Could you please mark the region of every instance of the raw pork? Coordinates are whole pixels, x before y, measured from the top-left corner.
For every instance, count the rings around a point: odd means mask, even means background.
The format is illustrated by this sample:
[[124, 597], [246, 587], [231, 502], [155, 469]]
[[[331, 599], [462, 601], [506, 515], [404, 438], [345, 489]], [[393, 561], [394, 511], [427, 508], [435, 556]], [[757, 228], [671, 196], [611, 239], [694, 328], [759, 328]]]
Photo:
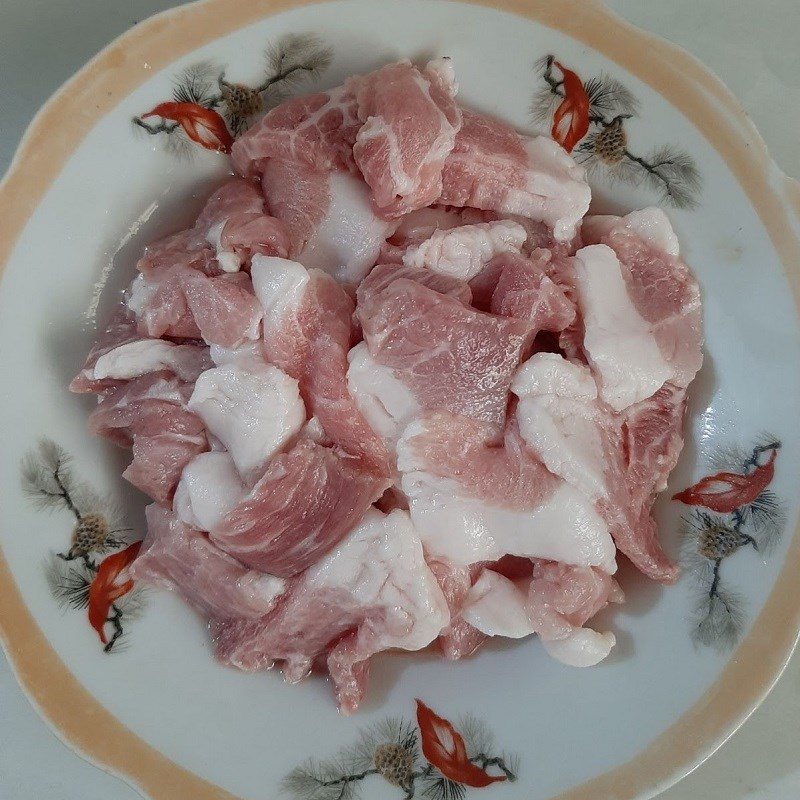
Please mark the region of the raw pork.
[[185, 466], [175, 492], [174, 501], [174, 509], [181, 521], [191, 527], [207, 532], [218, 526], [227, 514], [231, 510], [243, 499], [247, 491], [229, 453], [222, 451], [213, 451], [199, 454]]
[[196, 270], [183, 270], [179, 276], [179, 282], [189, 310], [203, 338], [207, 343], [226, 348], [235, 348], [261, 337], [260, 325], [263, 312], [253, 293], [252, 283], [248, 275], [239, 272], [211, 278]]
[[546, 223], [552, 231], [556, 241], [563, 242], [573, 238], [582, 219], [588, 209], [591, 195], [582, 170], [557, 143], [546, 137], [522, 137], [506, 124], [494, 118], [464, 110], [463, 125], [457, 136], [453, 150], [446, 160], [442, 174], [443, 190], [437, 202], [445, 205], [468, 206], [497, 212], [503, 215], [517, 215]]
[[182, 523], [171, 511], [157, 505], [151, 505], [146, 508], [147, 534], [138, 557], [128, 569], [128, 577], [177, 592], [203, 615], [216, 618], [259, 618], [270, 612], [286, 588], [286, 583], [280, 578], [249, 570], [217, 548], [205, 534]]
[[201, 372], [211, 366], [208, 348], [194, 344], [178, 344], [164, 340], [143, 338], [138, 334], [136, 320], [127, 308], [122, 306], [115, 313], [90, 350], [83, 367], [70, 384], [70, 390], [78, 393], [102, 392], [124, 381], [157, 371], [170, 371], [183, 381], [193, 382]]
[[686, 266], [676, 255], [677, 243], [668, 221], [660, 210], [648, 209], [626, 218], [603, 218], [584, 227], [584, 240], [600, 242], [579, 250], [575, 258], [578, 298], [584, 318], [585, 331], [584, 348], [591, 364], [599, 376], [603, 399], [618, 411], [652, 396], [667, 380], [680, 387], [687, 387], [702, 364], [702, 315], [699, 287]]
[[407, 386], [423, 409], [447, 411], [490, 423], [499, 429], [504, 422], [511, 380], [527, 341], [527, 326], [518, 321], [486, 314], [466, 307], [455, 298], [443, 295], [412, 280], [399, 278], [380, 291], [362, 284], [358, 293], [358, 314], [370, 353], [377, 362], [392, 369], [396, 377]]
[[211, 532], [211, 538], [219, 546], [244, 564], [283, 577], [296, 575], [313, 564], [334, 547], [358, 522], [372, 503], [380, 497], [388, 485], [387, 481], [364, 469], [362, 464], [355, 459], [342, 457], [332, 449], [323, 447], [308, 439], [300, 439], [290, 451], [275, 456], [263, 476], [244, 499]]
[[251, 357], [207, 370], [198, 379], [188, 405], [203, 421], [210, 432], [221, 441], [230, 453], [242, 478], [251, 485], [259, 477], [270, 458], [287, 444], [298, 432], [305, 421], [305, 407], [300, 395], [297, 381], [274, 366], [256, 357]]
[[292, 256], [309, 268], [320, 268], [343, 282], [355, 284], [362, 280], [376, 261], [385, 240], [394, 230], [396, 223], [378, 216], [372, 204], [368, 188], [361, 179], [345, 171], [321, 172], [299, 161], [271, 159], [263, 166], [262, 184], [271, 212], [287, 225], [292, 241]]
[[597, 569], [578, 568], [551, 562], [538, 562], [534, 567], [534, 573], [529, 585], [526, 608], [533, 627], [551, 656], [569, 665], [579, 667], [592, 666], [606, 657], [615, 644], [615, 635], [609, 632], [602, 634], [582, 626], [610, 602], [621, 603], [624, 597], [615, 580], [607, 574]]
[[469, 307], [472, 301], [472, 292], [468, 283], [461, 279], [437, 273], [429, 270], [424, 267], [410, 266], [397, 262], [377, 264], [358, 288], [357, 295], [362, 303], [368, 303], [396, 280], [403, 278], [425, 286], [434, 291], [455, 298], [463, 305]]
[[507, 554], [555, 560], [583, 566], [598, 566], [609, 572], [615, 571], [615, 548], [606, 524], [590, 502], [581, 492], [547, 470], [543, 463], [528, 452], [513, 424], [507, 428], [503, 447], [492, 443], [492, 427], [470, 419], [438, 414], [410, 423], [398, 443], [398, 467], [402, 474], [402, 488], [408, 497], [411, 516], [430, 556], [459, 565], [498, 560]]
[[362, 341], [348, 352], [349, 366], [347, 376], [348, 389], [358, 408], [375, 432], [391, 445], [395, 444], [407, 422], [416, 417], [420, 413], [421, 408], [414, 395], [406, 385], [396, 377], [393, 370], [377, 362], [370, 354], [366, 344]]
[[159, 372], [136, 378], [106, 393], [88, 419], [90, 432], [108, 438], [118, 444], [133, 449], [133, 460], [122, 476], [160, 503], [169, 503], [184, 466], [198, 454], [209, 448], [202, 420], [186, 408], [192, 386], [183, 383], [167, 373]]
[[[239, 317], [237, 326], [233, 313], [231, 320], [232, 333], [226, 335], [217, 325], [212, 329], [224, 338], [245, 336], [252, 326], [257, 324], [257, 309], [246, 295], [247, 282], [220, 280], [217, 276], [249, 267], [253, 253], [286, 256], [290, 241], [283, 224], [264, 213], [264, 200], [257, 188], [242, 179], [230, 179], [212, 195], [192, 228], [167, 237], [147, 247], [137, 266], [141, 274], [130, 286], [127, 303], [136, 316], [141, 334], [156, 337], [199, 338], [202, 332], [192, 311], [211, 317], [200, 322], [210, 327], [226, 308]], [[202, 275], [215, 280], [202, 281]]]
[[551, 280], [546, 273], [551, 261], [549, 251], [535, 250], [529, 259], [513, 253], [501, 255], [492, 260], [487, 270], [500, 271], [489, 304], [490, 311], [495, 314], [523, 320], [529, 324], [531, 337], [535, 337], [540, 331], [560, 332], [570, 326], [576, 320], [576, 308], [563, 289]]
[[644, 573], [664, 583], [673, 583], [679, 576], [678, 569], [664, 555], [658, 541], [658, 529], [650, 511], [657, 493], [666, 487], [667, 477], [676, 464], [683, 446], [683, 424], [686, 407], [686, 389], [667, 383], [652, 397], [626, 409], [622, 418], [622, 431], [624, 450], [627, 455], [626, 480], [631, 500], [630, 518], [637, 520], [631, 530], [633, 537], [629, 543], [619, 541], [618, 545]]
[[453, 228], [449, 230], [437, 230], [425, 241], [408, 249], [403, 256], [403, 263], [407, 266], [426, 268], [434, 272], [468, 281], [477, 275], [494, 257], [504, 253], [519, 251], [527, 236], [523, 227], [512, 221], [498, 220]]
[[[552, 473], [561, 477], [594, 503], [598, 512], [606, 522], [617, 546], [643, 572], [653, 579], [668, 583], [677, 579], [678, 572], [657, 541], [655, 525], [649, 515], [650, 499], [655, 481], [657, 449], [650, 455], [644, 441], [639, 440], [634, 468], [628, 465], [631, 443], [624, 440], [622, 422], [614, 412], [599, 400], [596, 384], [588, 368], [582, 364], [569, 362], [557, 354], [537, 353], [523, 365], [516, 377], [512, 389], [520, 398], [516, 412], [520, 432], [527, 445]], [[639, 420], [633, 420], [634, 430], [638, 425], [641, 433], [652, 433], [651, 411], [643, 410]], [[663, 450], [675, 446], [665, 441]]]
[[394, 470], [386, 445], [365, 420], [349, 393], [347, 386], [347, 355], [351, 342], [354, 304], [347, 293], [328, 275], [318, 270], [307, 270], [296, 262], [274, 258], [255, 257], [252, 274], [256, 292], [264, 309], [264, 335], [266, 355], [269, 361], [297, 380], [310, 416], [315, 416], [329, 438], [347, 453], [361, 459], [378, 474], [387, 476]]
[[208, 274], [236, 271], [248, 265], [253, 254], [286, 255], [288, 248], [288, 236], [282, 224], [265, 213], [264, 200], [257, 188], [243, 179], [231, 178], [210, 196], [192, 228], [166, 237], [148, 246], [137, 266], [148, 280], [159, 279], [167, 272], [178, 267], [197, 269]]
[[367, 75], [350, 78], [345, 85], [356, 96], [358, 117], [363, 123], [357, 134], [353, 150], [354, 159], [371, 190], [376, 205], [389, 216], [398, 216], [433, 203], [442, 192], [442, 169], [446, 158], [453, 148], [457, 132], [461, 126], [461, 111], [454, 101], [456, 90], [455, 78], [448, 58], [431, 63], [421, 72], [407, 60], [385, 66]]
[[345, 169], [355, 170], [352, 149], [362, 122], [358, 119], [355, 96], [342, 86], [328, 91], [289, 99], [268, 112], [264, 118], [250, 128], [234, 142], [231, 153], [233, 165], [237, 172], [246, 177], [260, 175], [268, 159], [276, 158], [300, 161], [318, 170]]
[[352, 713], [366, 690], [367, 660], [375, 653], [391, 648], [417, 650], [429, 645], [450, 619], [447, 604], [432, 573], [424, 562], [422, 546], [405, 512], [397, 510], [386, 516], [373, 508], [336, 548], [298, 577], [286, 597], [272, 613], [257, 621], [235, 620], [211, 624], [218, 656], [224, 662], [246, 670], [265, 669], [282, 660], [285, 678], [294, 682], [306, 676], [317, 659], [327, 653], [327, 662], [342, 711]]
[[486, 634], [476, 629], [463, 618], [462, 611], [475, 577], [482, 571], [480, 565], [466, 566], [458, 566], [441, 560], [429, 559], [428, 564], [441, 588], [447, 602], [450, 613], [450, 621], [440, 632], [437, 641], [443, 656], [449, 660], [457, 660], [474, 654], [488, 638]]

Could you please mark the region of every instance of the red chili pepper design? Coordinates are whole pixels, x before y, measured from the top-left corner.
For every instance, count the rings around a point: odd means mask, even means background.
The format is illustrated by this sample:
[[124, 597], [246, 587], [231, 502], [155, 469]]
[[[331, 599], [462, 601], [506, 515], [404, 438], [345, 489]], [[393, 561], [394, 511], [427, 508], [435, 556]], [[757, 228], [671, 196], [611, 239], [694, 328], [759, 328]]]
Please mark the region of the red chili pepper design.
[[506, 776], [492, 776], [469, 760], [463, 738], [448, 721], [437, 715], [417, 698], [417, 719], [421, 734], [422, 751], [427, 760], [441, 771], [444, 776], [462, 785], [478, 788], [485, 787], [495, 782], [504, 781]]
[[233, 138], [220, 114], [213, 110], [191, 102], [165, 102], [158, 105], [152, 110], [141, 117], [143, 119], [156, 116], [178, 123], [189, 138], [205, 148], [210, 150], [230, 154]]
[[119, 584], [114, 583], [119, 575], [137, 556], [142, 542], [136, 542], [125, 549], [107, 557], [101, 562], [89, 588], [88, 597], [88, 618], [91, 625], [96, 631], [101, 641], [104, 645], [108, 643], [105, 627], [112, 604], [132, 589], [134, 584], [131, 579]]
[[692, 486], [673, 496], [673, 499], [688, 505], [704, 507], [719, 513], [730, 513], [743, 506], [753, 502], [766, 488], [774, 477], [774, 464], [778, 450], [773, 450], [765, 464], [757, 466], [753, 472], [745, 475], [728, 472], [722, 472], [703, 478]]
[[563, 72], [563, 79], [564, 99], [555, 111], [551, 133], [552, 138], [564, 147], [567, 152], [571, 152], [577, 143], [587, 134], [589, 127], [589, 116], [590, 102], [581, 80], [576, 73], [563, 67], [559, 62], [555, 61], [555, 65]]

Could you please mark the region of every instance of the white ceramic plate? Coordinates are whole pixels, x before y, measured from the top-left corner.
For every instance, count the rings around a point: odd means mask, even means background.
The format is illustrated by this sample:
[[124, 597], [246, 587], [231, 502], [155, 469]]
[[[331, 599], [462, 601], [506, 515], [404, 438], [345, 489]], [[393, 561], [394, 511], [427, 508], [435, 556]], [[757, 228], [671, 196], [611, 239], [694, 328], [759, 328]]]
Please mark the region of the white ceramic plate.
[[[46, 104], [32, 125], [2, 186], [0, 320], [3, 439], [0, 541], [0, 633], [22, 684], [55, 731], [93, 762], [120, 775], [153, 798], [286, 798], [417, 797], [645, 798], [687, 773], [725, 740], [761, 700], [789, 657], [800, 619], [796, 480], [800, 448], [800, 329], [797, 319], [800, 191], [776, 170], [739, 106], [719, 83], [686, 54], [619, 21], [593, 2], [476, 2], [340, 0], [307, 6], [298, 0], [208, 0], [144, 22], [105, 50]], [[71, 547], [77, 516], [63, 501], [46, 513], [21, 488], [21, 465], [27, 456], [42, 464], [41, 439], [55, 442], [73, 458], [63, 488], [76, 501], [86, 534], [109, 524], [141, 535], [144, 500], [120, 479], [124, 457], [85, 432], [88, 402], [65, 391], [102, 319], [132, 275], [134, 259], [145, 243], [191, 219], [210, 186], [228, 171], [227, 158], [208, 149], [228, 139], [223, 120], [207, 114], [204, 135], [175, 113], [176, 130], [149, 130], [131, 123], [187, 85], [188, 68], [205, 100], [218, 97], [220, 68], [228, 81], [256, 88], [271, 77], [264, 53], [294, 35], [313, 36], [334, 58], [320, 76], [301, 75], [304, 89], [334, 86], [345, 76], [399, 57], [453, 56], [464, 102], [527, 129], [548, 129], [560, 87], [548, 83], [541, 59], [551, 53], [596, 92], [589, 132], [574, 148], [590, 169], [596, 210], [619, 211], [659, 203], [667, 210], [704, 292], [707, 361], [692, 389], [687, 445], [657, 515], [667, 550], [691, 566], [677, 586], [665, 590], [623, 570], [626, 606], [602, 619], [620, 641], [611, 658], [592, 670], [571, 670], [548, 658], [535, 639], [487, 647], [476, 657], [452, 664], [427, 655], [390, 655], [375, 662], [369, 696], [356, 718], [341, 718], [322, 679], [286, 687], [276, 672], [248, 676], [215, 664], [201, 623], [173, 595], [134, 588], [109, 609], [104, 635], [122, 632], [107, 652], [80, 601], [82, 581], [95, 587], [124, 560], [124, 543], [96, 556], [97, 575], [56, 558]], [[467, 756], [504, 780], [487, 787], [444, 785], [421, 751], [416, 697], [451, 724], [438, 726], [446, 750], [464, 738]], [[674, 502], [669, 498], [712, 474], [726, 492], [710, 500], [706, 481]], [[215, 111], [247, 114], [247, 103], [220, 96]]]

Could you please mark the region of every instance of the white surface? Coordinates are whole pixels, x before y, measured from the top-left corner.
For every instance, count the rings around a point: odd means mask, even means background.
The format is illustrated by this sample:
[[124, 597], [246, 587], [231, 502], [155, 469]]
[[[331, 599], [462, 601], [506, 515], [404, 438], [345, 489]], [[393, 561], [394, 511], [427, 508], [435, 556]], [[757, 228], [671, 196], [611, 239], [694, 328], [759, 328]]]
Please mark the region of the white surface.
[[[631, 21], [673, 39], [701, 57], [739, 95], [765, 135], [779, 164], [788, 172], [800, 178], [800, 157], [795, 150], [797, 121], [800, 116], [800, 83], [796, 76], [796, 40], [800, 27], [800, 6], [793, 0], [731, 4], [722, 0], [709, 0], [701, 4], [680, 0], [667, 4], [654, 0], [616, 0], [608, 3]], [[0, 164], [6, 164], [16, 141], [35, 108], [65, 78], [115, 34], [169, 3], [141, 0], [75, 0], [71, 4], [7, 1], [0, 6], [0, 64], [4, 78], [0, 86], [5, 131], [0, 146]], [[800, 790], [796, 729], [800, 702], [800, 664], [790, 668], [771, 697], [734, 740], [691, 777], [662, 796], [667, 800], [780, 800], [796, 796]], [[136, 793], [74, 757], [50, 735], [23, 698], [6, 665], [0, 674], [0, 796], [9, 800], [96, 800], [134, 800]]]

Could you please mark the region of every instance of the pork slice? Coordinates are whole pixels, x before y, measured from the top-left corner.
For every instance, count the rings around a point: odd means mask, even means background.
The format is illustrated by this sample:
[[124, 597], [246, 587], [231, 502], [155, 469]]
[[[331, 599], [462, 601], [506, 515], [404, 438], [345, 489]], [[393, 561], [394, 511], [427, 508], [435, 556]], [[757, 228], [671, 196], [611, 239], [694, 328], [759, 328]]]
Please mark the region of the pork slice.
[[348, 358], [347, 386], [356, 405], [373, 430], [384, 439], [393, 454], [395, 445], [406, 424], [420, 414], [421, 408], [414, 395], [404, 382], [396, 377], [394, 371], [376, 361], [370, 354], [366, 343], [361, 342], [349, 351]]
[[702, 364], [702, 311], [699, 287], [687, 267], [679, 258], [677, 240], [665, 214], [657, 209], [646, 209], [622, 218], [604, 217], [591, 220], [583, 230], [584, 240], [599, 242], [579, 251], [576, 257], [577, 288], [585, 319], [586, 334], [584, 344], [590, 362], [601, 378], [603, 398], [617, 410], [646, 399], [668, 381], [680, 387], [687, 387]]
[[471, 304], [472, 294], [469, 284], [462, 279], [434, 272], [422, 267], [407, 265], [397, 262], [390, 262], [376, 265], [360, 285], [357, 291], [357, 296], [361, 304], [368, 304], [394, 281], [403, 278], [417, 283], [443, 295], [451, 296], [467, 307]]
[[252, 256], [257, 253], [268, 255], [286, 255], [288, 246], [288, 233], [282, 222], [265, 212], [264, 200], [256, 186], [246, 181], [234, 178], [227, 181], [213, 194], [199, 216], [194, 228], [198, 235], [204, 234], [206, 241], [212, 245], [218, 266], [223, 272], [234, 273], [249, 266]]
[[182, 522], [170, 510], [154, 504], [146, 507], [147, 533], [138, 557], [127, 570], [128, 578], [177, 592], [202, 615], [218, 619], [258, 619], [271, 611], [287, 586], [282, 579], [247, 569], [217, 548], [206, 535]]
[[514, 424], [507, 428], [502, 446], [495, 444], [492, 427], [464, 417], [435, 414], [410, 423], [398, 443], [398, 468], [402, 474], [402, 488], [408, 497], [411, 516], [431, 557], [460, 565], [497, 560], [508, 554], [532, 558], [545, 558], [578, 565], [598, 566], [613, 573], [615, 549], [608, 528], [590, 500], [564, 480], [548, 471], [526, 448]]
[[574, 256], [577, 251], [584, 244], [581, 234], [581, 229], [578, 229], [573, 237], [562, 240], [557, 240], [552, 229], [544, 222], [517, 215], [512, 215], [508, 218], [523, 226], [526, 231], [527, 237], [522, 249], [523, 254], [530, 255], [540, 248], [549, 251], [554, 262]]
[[[589, 499], [606, 522], [617, 547], [644, 573], [655, 580], [669, 584], [678, 578], [678, 570], [663, 551], [658, 541], [655, 526], [643, 509], [645, 501], [631, 480], [627, 463], [628, 453], [620, 418], [598, 398], [597, 386], [588, 368], [582, 364], [569, 362], [558, 354], [536, 353], [520, 368], [512, 388], [519, 398], [516, 415], [521, 435], [530, 449], [552, 473], [562, 478]], [[646, 494], [649, 501], [653, 486]]]
[[101, 393], [125, 381], [153, 372], [169, 371], [185, 382], [192, 382], [204, 370], [211, 366], [208, 348], [197, 344], [178, 344], [165, 340], [142, 338], [138, 332], [135, 318], [125, 306], [121, 305], [101, 332], [88, 354], [83, 367], [70, 384], [70, 391], [82, 393]]
[[136, 266], [148, 282], [157, 281], [166, 273], [178, 268], [198, 270], [208, 275], [237, 271], [248, 266], [254, 253], [287, 256], [289, 242], [288, 234], [282, 223], [265, 213], [263, 197], [256, 186], [240, 178], [232, 178], [220, 186], [209, 198], [194, 225], [189, 229], [168, 236], [149, 245]]
[[387, 476], [393, 472], [393, 465], [386, 445], [365, 420], [349, 393], [347, 383], [347, 357], [352, 337], [353, 302], [345, 290], [330, 276], [318, 270], [307, 270], [299, 263], [286, 260], [255, 257], [252, 272], [256, 292], [264, 309], [264, 342], [267, 359], [299, 382], [300, 390], [310, 416], [315, 416], [330, 439], [347, 454], [362, 459], [376, 474]]
[[455, 142], [456, 135], [461, 125], [461, 111], [454, 101], [456, 90], [455, 80], [448, 58], [430, 63], [422, 72], [406, 60], [387, 65], [369, 74], [348, 79], [345, 87], [356, 96], [358, 118], [363, 123], [358, 131], [353, 149], [354, 159], [371, 190], [376, 205], [388, 216], [400, 216], [410, 211], [430, 205], [441, 194], [443, 165]]
[[518, 252], [526, 239], [526, 233], [523, 227], [512, 221], [498, 220], [453, 228], [449, 230], [437, 230], [428, 239], [417, 245], [408, 248], [403, 257], [403, 263], [408, 266], [425, 268], [437, 273], [468, 281], [475, 277], [495, 257], [502, 253]]
[[461, 617], [465, 624], [487, 637], [522, 638], [535, 633], [525, 604], [526, 590], [529, 579], [514, 581], [494, 571], [483, 569], [477, 579], [470, 587], [462, 603]]
[[234, 142], [231, 153], [234, 169], [246, 178], [260, 175], [268, 159], [275, 158], [300, 161], [318, 170], [345, 169], [355, 170], [352, 149], [361, 123], [358, 118], [355, 96], [342, 86], [326, 91], [292, 98], [271, 109], [262, 120], [252, 126]]
[[450, 614], [450, 621], [440, 632], [437, 641], [443, 657], [449, 660], [456, 660], [473, 655], [487, 640], [487, 635], [473, 626], [463, 618], [462, 612], [468, 595], [475, 579], [482, 569], [479, 565], [455, 565], [444, 560], [428, 559], [428, 566], [438, 582], [446, 600]]
[[499, 270], [499, 275], [492, 294], [489, 307], [492, 313], [522, 320], [530, 325], [530, 337], [535, 337], [540, 331], [561, 332], [574, 323], [576, 318], [576, 307], [561, 287], [548, 277], [547, 272], [551, 259], [549, 251], [537, 250], [528, 258], [512, 253], [497, 256], [489, 265], [492, 270]]
[[679, 241], [665, 212], [656, 206], [634, 211], [622, 217], [611, 215], [588, 215], [583, 221], [581, 228], [581, 239], [585, 245], [604, 243], [607, 238], [615, 231], [624, 231], [629, 232], [654, 249], [670, 257], [678, 257], [680, 253]]
[[[656, 577], [664, 582], [672, 582], [678, 578], [678, 570], [671, 563], [664, 566], [657, 543], [658, 530], [651, 511], [657, 492], [665, 490], [669, 474], [676, 464], [683, 447], [683, 429], [686, 407], [686, 389], [667, 383], [652, 397], [628, 408], [622, 413], [621, 427], [624, 450], [627, 455], [625, 473], [631, 501], [631, 517], [637, 520], [634, 530], [637, 540], [644, 540], [643, 557], [649, 556], [658, 571]], [[638, 567], [642, 559], [631, 558]]]
[[325, 656], [341, 708], [346, 714], [354, 711], [366, 687], [366, 661], [375, 653], [389, 649], [419, 650], [429, 644], [450, 619], [446, 601], [423, 557], [422, 546], [405, 512], [397, 510], [385, 515], [373, 508], [334, 549], [297, 578], [284, 601], [272, 612], [258, 621], [236, 620], [211, 624], [219, 660], [245, 670], [261, 669], [281, 660], [287, 680], [296, 681], [307, 675], [315, 661]]
[[186, 272], [195, 272], [194, 268], [178, 263], [173, 267], [160, 269], [157, 275], [149, 278], [142, 274], [138, 275], [132, 282], [126, 293], [126, 304], [137, 320], [137, 329], [140, 337], [159, 338], [165, 336], [175, 339], [201, 339], [202, 335], [188, 304], [181, 282], [181, 276]]
[[262, 360], [266, 360], [263, 342], [263, 338], [256, 340], [249, 340], [236, 347], [230, 348], [222, 347], [218, 345], [210, 345], [209, 352], [213, 365], [218, 366], [234, 363], [242, 359], [247, 361], [253, 358]]
[[575, 256], [578, 300], [585, 330], [583, 346], [590, 364], [598, 378], [602, 399], [618, 411], [650, 396], [672, 376], [671, 366], [660, 349], [649, 324], [638, 311], [629, 294], [618, 258], [611, 248], [603, 244], [583, 247]]
[[518, 321], [486, 314], [467, 307], [457, 300], [406, 278], [398, 278], [381, 291], [362, 284], [359, 290], [357, 312], [370, 353], [377, 362], [393, 370], [397, 378], [407, 386], [423, 409], [445, 411], [474, 418], [501, 428], [505, 417], [511, 379], [527, 341], [527, 326]]
[[137, 263], [137, 268], [141, 274], [139, 281], [136, 285], [137, 293], [141, 294], [147, 289], [152, 294], [160, 282], [170, 271], [185, 268], [198, 270], [209, 275], [220, 274], [221, 270], [216, 260], [213, 245], [206, 239], [207, 231], [199, 232], [192, 227], [166, 236], [147, 245], [142, 256]]
[[622, 417], [628, 465], [629, 480], [636, 496], [646, 499], [666, 488], [668, 476], [677, 463], [683, 446], [683, 431], [687, 402], [687, 393], [685, 388], [668, 383], [648, 399], [626, 409]]
[[159, 503], [165, 504], [170, 502], [184, 466], [198, 454], [209, 448], [202, 420], [186, 408], [191, 387], [169, 374], [158, 372], [136, 378], [109, 391], [89, 417], [89, 428], [92, 433], [106, 437], [118, 444], [133, 449], [133, 461], [123, 473], [124, 477]]
[[227, 448], [242, 478], [251, 485], [260, 476], [268, 461], [296, 435], [305, 421], [306, 416], [297, 381], [276, 367], [253, 356], [207, 370], [199, 376], [187, 407], [201, 418], [210, 432]]
[[330, 448], [323, 447], [309, 439], [299, 439], [292, 449], [273, 458], [263, 476], [244, 499], [234, 507], [211, 533], [212, 541], [246, 565], [283, 577], [290, 577], [304, 570], [333, 548], [358, 523], [372, 503], [381, 497], [389, 482], [366, 469], [357, 459], [343, 457]]
[[218, 526], [227, 514], [231, 510], [244, 498], [247, 490], [232, 458], [227, 451], [214, 451], [199, 454], [184, 467], [174, 495], [174, 510], [180, 520], [192, 528], [203, 531], [209, 531]]
[[621, 592], [613, 578], [603, 571], [551, 562], [535, 562], [532, 577], [512, 580], [490, 569], [483, 570], [468, 592], [463, 605], [462, 619], [475, 630], [487, 636], [522, 638], [534, 633], [538, 634], [547, 652], [556, 659], [571, 666], [583, 667], [592, 666], [607, 657], [616, 642], [613, 633], [599, 633], [583, 625], [609, 602], [621, 602]]
[[179, 277], [180, 287], [185, 297], [188, 308], [193, 317], [202, 337], [207, 343], [226, 348], [237, 348], [249, 341], [261, 338], [261, 321], [263, 314], [261, 307], [254, 295], [250, 276], [238, 272], [211, 278], [196, 270], [183, 270]]
[[395, 262], [402, 263], [406, 250], [421, 244], [439, 231], [443, 232], [465, 225], [473, 225], [496, 220], [496, 215], [492, 213], [470, 208], [458, 208], [434, 205], [413, 211], [399, 218], [397, 228], [387, 240], [381, 251], [379, 262]]
[[445, 205], [468, 206], [496, 212], [503, 215], [517, 215], [545, 223], [552, 230], [555, 240], [561, 242], [572, 240], [589, 206], [591, 194], [583, 171], [559, 145], [547, 137], [522, 137], [508, 125], [491, 117], [464, 109], [462, 126], [456, 137], [454, 148], [445, 162], [442, 174], [443, 190], [437, 202]]
[[331, 274], [339, 281], [355, 284], [361, 281], [376, 262], [384, 242], [394, 231], [397, 224], [378, 215], [371, 201], [368, 187], [360, 178], [346, 171], [318, 171], [302, 162], [271, 158], [263, 167], [262, 184], [271, 212], [287, 226], [292, 239], [291, 255], [308, 268], [319, 268]]
[[550, 656], [571, 666], [583, 667], [595, 665], [609, 654], [616, 641], [613, 632], [599, 633], [583, 625], [609, 603], [622, 603], [622, 593], [616, 581], [606, 573], [596, 569], [581, 568], [550, 562], [538, 562], [534, 568], [534, 573], [528, 587], [526, 609], [533, 628], [539, 635]]

